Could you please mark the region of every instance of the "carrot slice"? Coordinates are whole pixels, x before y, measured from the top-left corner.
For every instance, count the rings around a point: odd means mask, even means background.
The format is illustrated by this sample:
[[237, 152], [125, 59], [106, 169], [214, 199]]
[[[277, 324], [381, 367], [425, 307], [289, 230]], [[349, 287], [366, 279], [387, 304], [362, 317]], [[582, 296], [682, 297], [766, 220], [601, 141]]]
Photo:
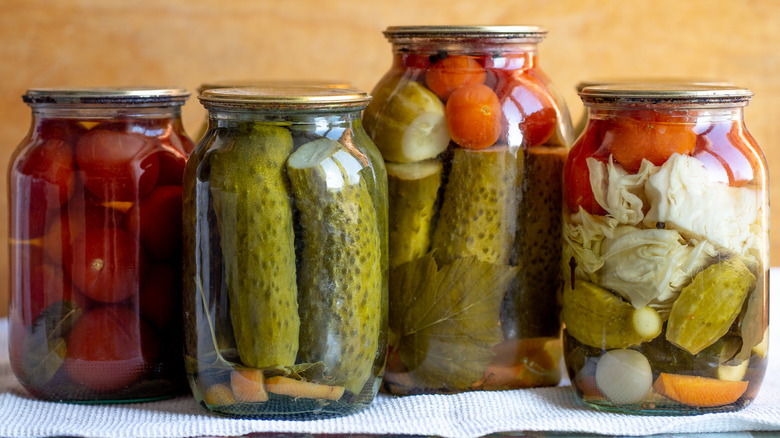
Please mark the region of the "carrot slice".
[[653, 386], [655, 391], [666, 397], [689, 406], [700, 407], [716, 407], [731, 404], [738, 400], [746, 390], [749, 382], [745, 381], [731, 381], [695, 376], [661, 373]]
[[285, 377], [278, 376], [272, 377], [266, 380], [266, 390], [272, 393], [299, 398], [324, 399], [327, 400], [339, 400], [344, 393], [345, 389], [343, 386], [332, 386], [297, 380]]
[[264, 378], [263, 371], [258, 369], [242, 369], [231, 372], [231, 387], [236, 400], [243, 402], [264, 402], [268, 400], [268, 396], [264, 386]]

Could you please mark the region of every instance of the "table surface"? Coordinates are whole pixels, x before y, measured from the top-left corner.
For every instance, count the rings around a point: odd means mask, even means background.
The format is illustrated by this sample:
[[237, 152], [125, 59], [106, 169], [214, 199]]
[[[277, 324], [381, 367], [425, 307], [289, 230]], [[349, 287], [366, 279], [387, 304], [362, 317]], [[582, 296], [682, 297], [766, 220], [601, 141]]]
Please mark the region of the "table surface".
[[[299, 421], [235, 419], [214, 416], [201, 408], [190, 395], [156, 402], [108, 405], [85, 405], [36, 401], [23, 389], [13, 375], [8, 358], [8, 319], [0, 319], [0, 436], [17, 437], [42, 436], [142, 436], [146, 437], [239, 436], [250, 434], [357, 434], [473, 437], [494, 434], [517, 436], [580, 436], [584, 434], [599, 434], [619, 436], [695, 434], [699, 436], [717, 433], [730, 436], [780, 436], [780, 303], [780, 299], [770, 299], [770, 331], [769, 366], [761, 390], [752, 404], [738, 412], [689, 416], [641, 416], [600, 412], [586, 407], [578, 402], [566, 378], [559, 387], [495, 392], [472, 392], [463, 394], [396, 397], [380, 394], [367, 410], [350, 416], [324, 420]], [[770, 297], [777, 297], [780, 282], [770, 282]], [[780, 268], [772, 268], [771, 276], [780, 274]]]

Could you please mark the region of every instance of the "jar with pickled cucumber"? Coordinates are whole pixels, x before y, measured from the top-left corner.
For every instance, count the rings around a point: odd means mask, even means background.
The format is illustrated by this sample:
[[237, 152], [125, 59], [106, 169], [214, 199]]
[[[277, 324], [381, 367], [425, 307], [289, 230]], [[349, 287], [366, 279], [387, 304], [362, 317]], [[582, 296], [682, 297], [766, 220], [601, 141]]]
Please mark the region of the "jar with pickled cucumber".
[[187, 164], [184, 177], [184, 229], [185, 367], [196, 401], [213, 413], [238, 417], [298, 419], [330, 417], [354, 413], [368, 406], [378, 391], [386, 357], [388, 285], [387, 220], [387, 188], [385, 167], [377, 148], [362, 128], [361, 113], [371, 99], [366, 93], [351, 89], [281, 86], [266, 88], [234, 88], [205, 90], [199, 99], [209, 112], [209, 127]]
[[744, 124], [743, 111], [753, 93], [746, 89], [725, 85], [659, 84], [611, 84], [584, 88], [579, 94], [588, 110], [587, 126], [572, 148], [564, 168], [563, 251], [562, 270], [565, 283], [563, 291], [564, 358], [574, 389], [585, 404], [605, 410], [645, 414], [690, 414], [736, 410], [751, 403], [759, 389], [767, 366], [768, 300], [768, 175], [764, 155]]
[[146, 401], [178, 395], [187, 391], [182, 354], [181, 306], [182, 178], [186, 160], [194, 145], [182, 128], [181, 107], [189, 96], [187, 90], [159, 88], [89, 88], [81, 89], [31, 89], [22, 97], [32, 110], [32, 128], [12, 155], [9, 166], [10, 266], [10, 363], [19, 381], [35, 397], [46, 400], [91, 403]]
[[383, 388], [392, 394], [449, 393], [556, 385], [560, 380], [561, 326], [559, 314], [561, 175], [571, 137], [571, 121], [566, 108], [540, 66], [537, 48], [547, 31], [531, 26], [414, 26], [388, 28], [384, 34], [392, 44], [393, 65], [371, 92], [374, 97], [364, 114], [364, 127], [379, 148], [387, 166], [389, 199], [390, 326], [388, 361]]

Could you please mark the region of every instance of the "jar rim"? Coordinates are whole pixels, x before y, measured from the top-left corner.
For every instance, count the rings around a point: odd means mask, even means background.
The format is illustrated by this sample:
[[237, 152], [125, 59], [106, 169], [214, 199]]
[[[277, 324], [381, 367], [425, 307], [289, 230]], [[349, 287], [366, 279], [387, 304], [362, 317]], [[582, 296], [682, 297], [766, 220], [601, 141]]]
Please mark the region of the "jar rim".
[[412, 38], [424, 38], [448, 40], [475, 38], [502, 39], [529, 42], [540, 42], [547, 36], [547, 30], [539, 26], [527, 25], [508, 25], [504, 26], [488, 25], [424, 25], [422, 26], [390, 26], [383, 32], [386, 38], [392, 42]]
[[586, 86], [578, 93], [585, 104], [618, 103], [667, 104], [718, 104], [748, 102], [754, 93], [746, 88], [732, 85], [718, 84], [683, 83], [626, 83]]
[[156, 105], [183, 105], [190, 95], [186, 89], [174, 87], [162, 87], [141, 86], [137, 87], [87, 87], [65, 88], [29, 88], [22, 97], [23, 101], [30, 105], [60, 104], [73, 105], [91, 105], [118, 104], [155, 106]]
[[733, 86], [731, 82], [723, 79], [703, 77], [664, 77], [660, 76], [656, 77], [650, 76], [646, 77], [599, 77], [580, 81], [576, 86], [577, 93], [581, 92], [584, 88], [589, 87], [608, 85], [625, 84], [674, 84], [681, 85], [685, 84], [692, 85], [718, 85]]
[[285, 85], [277, 85], [266, 87], [242, 87], [209, 89], [202, 92], [198, 97], [201, 103], [207, 107], [241, 109], [305, 110], [310, 109], [364, 109], [371, 100], [371, 96], [366, 92], [352, 88], [335, 88], [323, 86]]

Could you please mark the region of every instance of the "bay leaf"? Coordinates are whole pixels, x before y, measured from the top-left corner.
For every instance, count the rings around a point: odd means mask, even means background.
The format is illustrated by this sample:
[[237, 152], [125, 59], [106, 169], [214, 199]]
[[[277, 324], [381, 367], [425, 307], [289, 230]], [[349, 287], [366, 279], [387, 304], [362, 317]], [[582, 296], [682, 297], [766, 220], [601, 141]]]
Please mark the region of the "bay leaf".
[[65, 339], [76, 322], [80, 318], [82, 311], [75, 302], [68, 300], [63, 300], [52, 304], [41, 312], [39, 316], [34, 320], [24, 340], [24, 353], [22, 365], [25, 377], [32, 386], [40, 386], [49, 382], [63, 364], [67, 351], [67, 347]]
[[503, 298], [509, 286], [519, 273], [519, 267], [493, 264], [470, 257], [457, 259], [451, 263], [438, 268], [432, 253], [419, 259], [397, 267], [390, 296], [392, 313], [391, 321], [400, 335], [398, 349], [401, 360], [408, 370], [411, 378], [416, 384], [445, 391], [466, 389], [481, 378], [486, 368], [496, 354], [491, 349], [503, 339], [500, 324], [500, 309]]

